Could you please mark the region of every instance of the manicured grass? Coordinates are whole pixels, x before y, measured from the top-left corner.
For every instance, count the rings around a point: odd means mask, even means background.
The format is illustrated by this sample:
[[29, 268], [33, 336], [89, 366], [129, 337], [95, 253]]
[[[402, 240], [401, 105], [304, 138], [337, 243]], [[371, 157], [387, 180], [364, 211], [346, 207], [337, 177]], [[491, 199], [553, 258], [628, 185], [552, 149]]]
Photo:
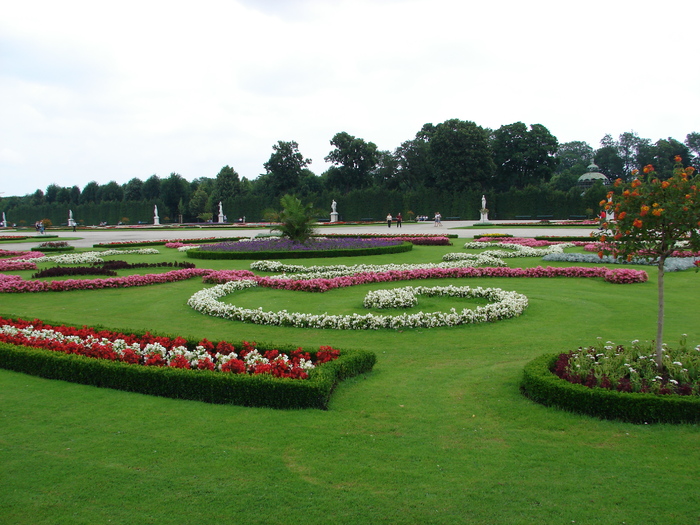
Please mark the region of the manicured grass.
[[[367, 331], [312, 330], [251, 325], [203, 316], [184, 305], [191, 294], [205, 286], [199, 279], [141, 288], [0, 296], [0, 313], [121, 329], [144, 329], [196, 337], [316, 346], [323, 344], [374, 351], [379, 359], [372, 373], [342, 382], [332, 396], [329, 410], [282, 411], [178, 401], [37, 378], [0, 370], [0, 522], [33, 524], [78, 523], [485, 523], [695, 523], [698, 519], [697, 493], [700, 489], [698, 425], [638, 425], [594, 419], [540, 406], [523, 397], [518, 390], [523, 365], [538, 355], [593, 343], [598, 336], [618, 342], [655, 336], [656, 272], [648, 266], [649, 283], [617, 286], [598, 279], [510, 279], [448, 280], [459, 285], [498, 287], [526, 294], [531, 302], [523, 317], [492, 323], [451, 328]], [[673, 343], [685, 332], [692, 344], [700, 343], [700, 319], [693, 302], [700, 291], [700, 277], [692, 272], [666, 274], [667, 342]], [[318, 294], [264, 290], [245, 291], [239, 297], [269, 309], [326, 307], [331, 314], [351, 299], [359, 309], [366, 291], [383, 286], [368, 285]], [[458, 240], [453, 247], [416, 247], [409, 253], [363, 258], [366, 263], [438, 262], [443, 252], [463, 251]], [[132, 262], [187, 260], [183, 253], [161, 248], [161, 255], [117, 257]], [[250, 261], [194, 261], [201, 267], [246, 269]], [[357, 264], [356, 258], [301, 260], [299, 264]], [[547, 265], [535, 258], [507, 260], [510, 266]], [[389, 283], [398, 286], [448, 283], [435, 281]]]

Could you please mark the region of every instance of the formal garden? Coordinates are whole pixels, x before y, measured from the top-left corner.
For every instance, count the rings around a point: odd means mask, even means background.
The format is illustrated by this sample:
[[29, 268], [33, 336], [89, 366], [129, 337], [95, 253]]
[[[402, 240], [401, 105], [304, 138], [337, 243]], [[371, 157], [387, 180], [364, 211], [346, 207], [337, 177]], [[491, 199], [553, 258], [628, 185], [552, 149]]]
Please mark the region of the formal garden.
[[[664, 242], [660, 251], [644, 222], [666, 211], [626, 219], [628, 193], [601, 203], [616, 210], [618, 222], [602, 222], [598, 238], [518, 238], [496, 234], [474, 239], [443, 235], [393, 237], [390, 241], [310, 237], [291, 245], [287, 239], [155, 242], [146, 247], [116, 242], [90, 249], [0, 251], [0, 359], [3, 481], [0, 509], [9, 523], [369, 523], [689, 523], [697, 520], [700, 333], [697, 310], [687, 303], [700, 292], [696, 229], [685, 246]], [[291, 260], [273, 257], [284, 252], [305, 253]]]
[[[13, 523], [176, 523], [191, 522], [308, 523], [377, 521], [425, 523], [475, 522], [683, 523], [696, 518], [698, 424], [638, 422], [602, 419], [536, 403], [521, 393], [524, 367], [546, 354], [574, 352], [578, 347], [631, 345], [654, 339], [656, 275], [648, 265], [583, 262], [593, 248], [585, 243], [550, 244], [531, 240], [485, 239], [478, 245], [452, 238], [452, 245], [414, 244], [409, 252], [294, 260], [293, 264], [255, 259], [190, 259], [191, 243], [74, 251], [44, 256], [15, 254], [3, 258], [3, 319], [39, 319], [52, 327], [86, 325], [83, 336], [106, 338], [105, 331], [152, 336], [150, 358], [163, 360], [140, 379], [152, 389], [163, 383], [154, 371], [163, 372], [180, 388], [151, 395], [89, 385], [1, 370], [3, 407], [3, 515]], [[321, 410], [250, 407], [245, 399], [199, 401], [176, 398], [193, 385], [193, 374], [236, 376], [220, 370], [184, 370], [181, 366], [224, 354], [221, 341], [236, 347], [237, 356], [227, 362], [259, 360], [272, 349], [300, 353], [287, 359], [308, 362], [320, 352], [371, 353], [377, 359], [334, 383]], [[294, 327], [290, 321], [262, 324], [201, 313], [190, 306], [202, 292], [244, 282], [256, 284], [220, 295], [215, 302], [225, 308], [295, 313], [301, 316], [410, 316], [421, 312], [478, 312], [503, 302], [508, 306], [489, 317], [439, 326], [421, 325], [352, 329]], [[667, 332], [673, 348], [682, 338], [691, 349], [700, 341], [697, 312], [686, 305], [700, 288], [692, 263], [666, 274]], [[298, 395], [274, 384], [310, 381], [244, 372], [241, 379], [261, 379], [241, 386], [259, 400], [267, 383], [286, 399]], [[117, 276], [77, 275], [80, 267], [101, 267], [119, 259]], [[60, 267], [71, 268], [67, 274], [33, 278], [37, 271]], [[108, 359], [107, 377], [132, 365]], [[503, 300], [482, 291], [499, 289], [511, 297]], [[98, 365], [72, 371], [94, 376]], [[133, 341], [126, 339], [120, 352], [126, 356]]]

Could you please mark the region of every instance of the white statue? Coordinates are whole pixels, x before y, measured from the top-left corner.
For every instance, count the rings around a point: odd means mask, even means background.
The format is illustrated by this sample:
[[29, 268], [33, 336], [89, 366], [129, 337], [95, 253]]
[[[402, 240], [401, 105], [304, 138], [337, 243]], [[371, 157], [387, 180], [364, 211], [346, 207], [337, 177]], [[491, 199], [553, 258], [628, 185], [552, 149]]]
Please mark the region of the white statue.
[[482, 195], [481, 204], [482, 205], [482, 209], [486, 209], [486, 202], [485, 195]]
[[333, 200], [332, 203], [332, 212], [335, 213], [337, 212], [336, 208], [337, 204], [335, 200]]
[[7, 226], [7, 224], [5, 212], [3, 212], [2, 217], [2, 227], [6, 228]]
[[154, 205], [154, 225], [160, 225], [160, 223], [158, 213], [157, 205]]
[[225, 216], [224, 216], [222, 203], [220, 200], [218, 208], [218, 222], [220, 223], [224, 223], [226, 220]]

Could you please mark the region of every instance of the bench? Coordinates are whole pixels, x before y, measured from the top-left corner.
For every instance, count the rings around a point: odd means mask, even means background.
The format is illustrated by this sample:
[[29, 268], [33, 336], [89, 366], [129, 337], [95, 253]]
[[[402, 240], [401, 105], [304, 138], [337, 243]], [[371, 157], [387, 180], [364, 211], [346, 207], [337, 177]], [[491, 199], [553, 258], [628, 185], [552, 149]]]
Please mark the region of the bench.
[[570, 215], [569, 219], [572, 220], [585, 220], [587, 217], [584, 215]]
[[546, 220], [553, 219], [553, 215], [538, 215], [537, 218], [541, 220]]

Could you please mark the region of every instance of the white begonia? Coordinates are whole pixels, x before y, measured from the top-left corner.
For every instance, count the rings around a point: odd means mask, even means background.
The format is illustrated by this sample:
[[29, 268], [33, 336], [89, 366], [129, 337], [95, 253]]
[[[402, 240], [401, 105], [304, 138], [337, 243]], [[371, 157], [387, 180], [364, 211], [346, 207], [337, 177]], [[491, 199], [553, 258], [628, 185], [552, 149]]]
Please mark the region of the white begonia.
[[463, 297], [480, 297], [494, 302], [484, 306], [479, 306], [474, 309], [465, 309], [458, 313], [454, 308], [447, 312], [403, 314], [395, 316], [366, 314], [339, 315], [294, 313], [284, 310], [277, 312], [265, 312], [261, 307], [257, 309], [248, 309], [229, 304], [222, 303], [219, 299], [236, 291], [258, 285], [254, 280], [240, 280], [218, 285], [197, 292], [188, 301], [188, 305], [201, 313], [218, 317], [257, 324], [311, 328], [357, 329], [404, 328], [426, 328], [444, 326], [452, 326], [482, 322], [491, 322], [520, 315], [528, 305], [527, 297], [521, 294], [501, 290], [497, 288], [441, 287], [415, 287], [417, 293], [428, 295], [445, 295]]

